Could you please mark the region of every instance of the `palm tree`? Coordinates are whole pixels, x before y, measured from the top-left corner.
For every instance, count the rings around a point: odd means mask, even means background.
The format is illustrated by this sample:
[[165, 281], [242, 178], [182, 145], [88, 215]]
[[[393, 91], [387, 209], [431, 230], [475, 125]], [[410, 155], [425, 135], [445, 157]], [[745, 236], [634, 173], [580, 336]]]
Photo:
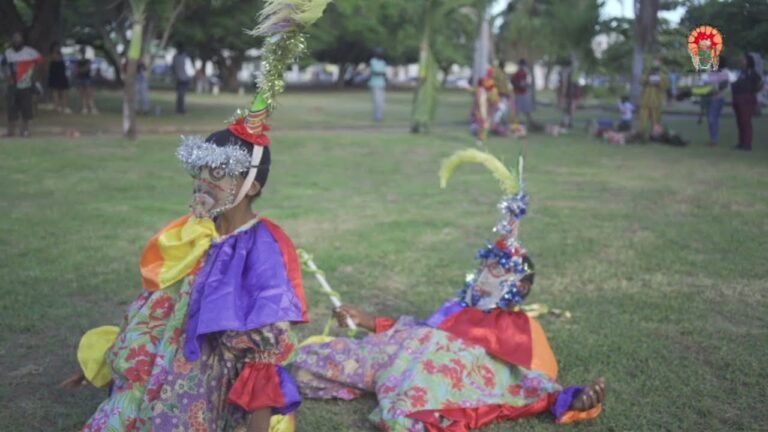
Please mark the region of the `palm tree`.
[[135, 84], [138, 65], [142, 52], [142, 38], [145, 19], [145, 13], [148, 0], [129, 0], [131, 10], [132, 28], [131, 39], [128, 50], [127, 57], [127, 67], [124, 85], [123, 124], [123, 130], [125, 137], [132, 139], [136, 139], [136, 91]]
[[419, 54], [419, 80], [412, 111], [412, 132], [428, 131], [435, 115], [439, 83], [437, 78], [438, 64], [435, 53], [436, 34], [440, 33], [457, 31], [457, 22], [451, 21], [459, 17], [470, 18], [483, 16], [485, 11], [492, 0], [427, 0], [423, 1], [422, 15], [423, 29], [421, 38]]
[[630, 97], [633, 103], [638, 104], [641, 92], [640, 81], [643, 71], [644, 61], [647, 54], [653, 49], [656, 42], [656, 38], [658, 18], [658, 13], [660, 4], [660, 0], [634, 0], [635, 16], [635, 34], [633, 51], [632, 76], [630, 90]]

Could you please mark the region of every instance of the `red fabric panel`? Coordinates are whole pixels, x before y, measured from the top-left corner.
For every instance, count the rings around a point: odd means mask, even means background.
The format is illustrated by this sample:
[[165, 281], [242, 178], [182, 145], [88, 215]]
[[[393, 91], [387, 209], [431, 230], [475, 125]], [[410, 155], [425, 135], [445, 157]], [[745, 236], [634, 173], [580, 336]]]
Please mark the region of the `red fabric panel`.
[[382, 317], [375, 317], [375, 333], [381, 333], [386, 331], [392, 328], [396, 322], [396, 321], [390, 318]]
[[278, 225], [266, 218], [259, 219], [265, 224], [278, 243], [287, 271], [289, 280], [295, 292], [296, 296], [301, 303], [303, 322], [308, 322], [307, 307], [302, 278], [301, 268], [294, 245], [291, 240]]
[[456, 336], [467, 342], [481, 346], [491, 355], [511, 364], [530, 369], [532, 362], [532, 342], [529, 317], [524, 313], [495, 309], [489, 312], [485, 312], [475, 308], [464, 308], [464, 309], [443, 321], [438, 328]]
[[[439, 410], [427, 410], [413, 413], [407, 416], [422, 421], [429, 432], [466, 432], [484, 427], [496, 422], [514, 420], [539, 414], [549, 409], [556, 399], [553, 394], [548, 394], [531, 404], [520, 407], [509, 405], [487, 405], [474, 408], [455, 408]], [[448, 427], [441, 426], [440, 420], [437, 415], [453, 421]]]
[[239, 406], [243, 409], [249, 412], [262, 408], [273, 407], [281, 407], [286, 405], [281, 388], [280, 378], [277, 372], [277, 366], [270, 363], [247, 363], [232, 387], [227, 398], [228, 402]]

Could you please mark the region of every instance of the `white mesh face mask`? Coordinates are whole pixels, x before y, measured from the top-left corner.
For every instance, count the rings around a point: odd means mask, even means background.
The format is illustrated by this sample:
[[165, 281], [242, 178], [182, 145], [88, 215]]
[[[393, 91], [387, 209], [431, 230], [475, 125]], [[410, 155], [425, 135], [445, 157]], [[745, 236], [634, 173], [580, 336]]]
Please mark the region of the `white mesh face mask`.
[[203, 168], [199, 174], [194, 177], [193, 197], [190, 204], [190, 208], [193, 215], [198, 218], [214, 218], [237, 204], [236, 199], [238, 187], [242, 177], [226, 176], [224, 168]]
[[[184, 138], [177, 155], [194, 180], [193, 195], [190, 205], [191, 213], [198, 218], [213, 218], [238, 205], [244, 198], [254, 182], [264, 150], [262, 146], [254, 146], [251, 154], [236, 146], [219, 146], [206, 142], [200, 137]], [[240, 174], [246, 172], [245, 178]]]

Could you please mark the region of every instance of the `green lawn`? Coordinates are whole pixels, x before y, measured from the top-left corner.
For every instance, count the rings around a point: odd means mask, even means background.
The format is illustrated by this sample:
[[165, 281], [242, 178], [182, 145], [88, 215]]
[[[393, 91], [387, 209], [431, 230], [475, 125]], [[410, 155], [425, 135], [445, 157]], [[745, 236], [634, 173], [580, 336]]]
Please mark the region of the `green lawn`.
[[[684, 118], [673, 125], [697, 143], [684, 149], [655, 146], [610, 146], [584, 137], [581, 131], [557, 138], [534, 136], [522, 141], [494, 138], [488, 147], [501, 158], [513, 163], [523, 141], [527, 151], [527, 181], [532, 200], [530, 215], [523, 222], [521, 237], [537, 264], [538, 277], [530, 301], [571, 310], [573, 320], [542, 319], [559, 360], [563, 384], [585, 383], [602, 374], [609, 382], [608, 399], [602, 417], [575, 429], [634, 431], [760, 430], [768, 423], [764, 406], [768, 325], [768, 126], [756, 120], [756, 151], [750, 154], [703, 146], [706, 128]], [[155, 230], [185, 211], [191, 184], [174, 160], [175, 135], [148, 135], [133, 143], [111, 136], [91, 136], [75, 140], [46, 136], [24, 140], [0, 140], [0, 197], [5, 217], [0, 238], [0, 431], [74, 431], [86, 420], [106, 393], [92, 388], [68, 393], [54, 386], [77, 368], [74, 351], [80, 335], [91, 327], [118, 322], [125, 307], [139, 292], [138, 258], [145, 242]], [[436, 173], [440, 159], [473, 142], [459, 124], [466, 116], [466, 96], [458, 93], [443, 99], [436, 131], [427, 137], [406, 134], [409, 94], [392, 95], [389, 118], [380, 131], [370, 125], [367, 93], [287, 93], [274, 120], [272, 177], [256, 208], [282, 225], [298, 245], [310, 250], [344, 300], [377, 314], [425, 316], [460, 287], [464, 272], [472, 268], [475, 248], [491, 237], [499, 191], [489, 174], [478, 167], [461, 167], [446, 191], [439, 190]], [[371, 431], [366, 418], [376, 401], [370, 398], [352, 403], [306, 401], [298, 415], [299, 431]], [[216, 128], [240, 99], [225, 97], [219, 100], [192, 98], [191, 114], [179, 123], [191, 130]], [[297, 330], [303, 337], [319, 332], [331, 308], [310, 278], [306, 279], [312, 323]], [[545, 416], [486, 429], [490, 431], [540, 431], [561, 429]], [[724, 120], [724, 144], [735, 141], [733, 118]], [[285, 127], [312, 126], [295, 132]]]

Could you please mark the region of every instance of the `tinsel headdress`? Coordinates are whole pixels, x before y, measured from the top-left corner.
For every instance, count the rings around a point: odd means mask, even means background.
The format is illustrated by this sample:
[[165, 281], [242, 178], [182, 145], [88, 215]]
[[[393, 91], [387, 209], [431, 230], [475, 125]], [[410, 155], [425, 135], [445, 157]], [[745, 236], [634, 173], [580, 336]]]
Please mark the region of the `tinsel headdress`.
[[[284, 89], [283, 75], [287, 65], [300, 57], [306, 51], [306, 42], [302, 31], [321, 17], [325, 8], [331, 0], [267, 0], [259, 16], [259, 23], [248, 34], [265, 38], [262, 50], [263, 73], [257, 81], [258, 92], [247, 112], [239, 114], [230, 129], [234, 133], [242, 138], [249, 136], [257, 139], [270, 129], [265, 123], [266, 117], [276, 108], [276, 98]], [[268, 139], [264, 139], [265, 143], [254, 143], [260, 145], [268, 145]]]
[[[530, 272], [523, 262], [524, 249], [517, 239], [520, 219], [527, 213], [528, 197], [523, 191], [523, 157], [518, 158], [517, 177], [492, 154], [474, 149], [465, 149], [457, 152], [442, 162], [439, 174], [441, 187], [445, 188], [450, 177], [459, 166], [465, 163], [478, 163], [486, 167], [499, 182], [503, 195], [497, 206], [500, 213], [500, 217], [494, 229], [499, 235], [496, 241], [478, 250], [477, 257], [482, 263], [493, 259], [510, 275], [504, 283], [504, 293], [496, 306], [504, 308], [522, 303], [524, 295], [518, 288], [518, 282]], [[459, 294], [460, 300], [468, 305], [472, 305], [473, 290], [481, 269], [475, 273], [468, 275], [465, 286]]]

